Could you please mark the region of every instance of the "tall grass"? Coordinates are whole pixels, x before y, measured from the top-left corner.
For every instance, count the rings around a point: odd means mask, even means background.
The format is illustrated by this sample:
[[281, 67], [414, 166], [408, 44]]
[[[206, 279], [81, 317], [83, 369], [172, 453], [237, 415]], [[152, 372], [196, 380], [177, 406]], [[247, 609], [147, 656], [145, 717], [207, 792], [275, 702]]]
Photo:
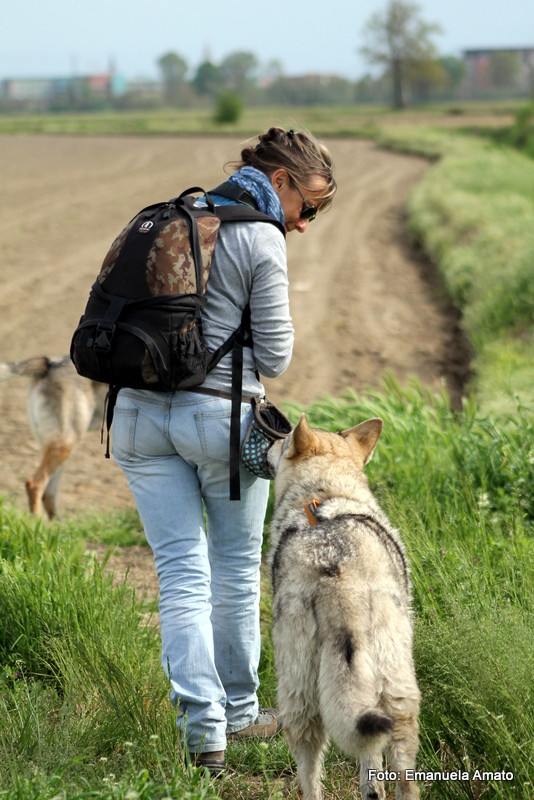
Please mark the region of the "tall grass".
[[476, 135], [491, 139], [496, 142], [505, 144], [518, 149], [532, 158], [534, 158], [534, 104], [532, 101], [521, 106], [516, 110], [512, 124], [502, 127], [489, 129], [484, 126], [477, 125], [473, 126], [469, 126], [468, 131]]
[[152, 734], [159, 736], [165, 749], [175, 746], [174, 726], [164, 710], [167, 689], [159, 668], [157, 631], [147, 621], [129, 585], [114, 586], [95, 559], [83, 554], [83, 539], [55, 525], [45, 526], [3, 507], [0, 511], [0, 656], [2, 667], [0, 686], [0, 771], [4, 784], [10, 776], [60, 774], [72, 763], [84, 765], [123, 751], [125, 741], [131, 741], [146, 750]]

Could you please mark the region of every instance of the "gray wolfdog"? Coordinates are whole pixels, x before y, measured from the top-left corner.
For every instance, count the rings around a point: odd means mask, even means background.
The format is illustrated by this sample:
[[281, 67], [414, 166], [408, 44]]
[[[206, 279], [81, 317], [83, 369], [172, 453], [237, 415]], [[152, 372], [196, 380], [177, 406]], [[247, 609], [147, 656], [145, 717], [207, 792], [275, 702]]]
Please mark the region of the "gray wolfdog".
[[57, 493], [63, 467], [74, 447], [82, 438], [88, 429], [95, 426], [103, 412], [105, 395], [108, 387], [104, 384], [91, 381], [78, 375], [68, 355], [55, 359], [42, 356], [15, 362], [0, 363], [0, 380], [5, 380], [18, 376], [30, 377], [31, 381], [28, 403], [28, 415], [34, 436], [41, 449], [40, 462], [35, 472], [25, 482], [30, 511], [40, 515], [44, 509], [50, 519], [57, 514]]
[[349, 756], [360, 760], [360, 784], [363, 800], [384, 799], [383, 753], [388, 757], [387, 779], [396, 779], [396, 799], [415, 800], [420, 797], [416, 783], [410, 779], [418, 747], [419, 696], [412, 655], [411, 590], [408, 564], [403, 542], [373, 497], [363, 470], [372, 454], [382, 429], [382, 419], [371, 419], [341, 433], [330, 433], [310, 428], [304, 414], [291, 435], [275, 443], [267, 456], [275, 477], [275, 508], [272, 521], [269, 559], [273, 591], [273, 636], [280, 714], [288, 742], [297, 764], [297, 775], [305, 800], [320, 800], [323, 753], [329, 737]]

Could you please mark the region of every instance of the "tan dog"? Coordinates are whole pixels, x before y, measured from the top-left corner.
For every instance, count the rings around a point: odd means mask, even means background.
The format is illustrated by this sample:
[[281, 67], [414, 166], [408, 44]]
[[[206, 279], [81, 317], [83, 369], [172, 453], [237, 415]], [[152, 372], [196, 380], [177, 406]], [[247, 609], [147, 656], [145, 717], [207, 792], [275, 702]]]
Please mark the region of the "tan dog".
[[[420, 697], [412, 657], [411, 590], [407, 557], [399, 533], [390, 524], [371, 493], [363, 468], [370, 459], [383, 427], [381, 419], [371, 419], [339, 434], [310, 429], [304, 414], [291, 436], [274, 444], [268, 457], [275, 475], [275, 509], [272, 522], [269, 560], [273, 587], [273, 637], [280, 713], [288, 742], [297, 763], [297, 775], [305, 800], [320, 800], [323, 753], [330, 736], [347, 755], [360, 760], [360, 783], [363, 800], [386, 798], [382, 778], [395, 779], [397, 800], [417, 800], [420, 792], [411, 778], [418, 747], [418, 718]], [[383, 752], [388, 753], [388, 773], [383, 773]]]
[[25, 482], [30, 511], [40, 515], [44, 509], [50, 519], [57, 514], [57, 494], [63, 466], [74, 448], [90, 427], [96, 426], [102, 414], [107, 386], [79, 376], [68, 356], [52, 359], [43, 356], [16, 362], [0, 363], [0, 380], [5, 380], [18, 376], [26, 376], [32, 380], [28, 400], [28, 411], [30, 423], [34, 436], [41, 448], [41, 456], [38, 468]]

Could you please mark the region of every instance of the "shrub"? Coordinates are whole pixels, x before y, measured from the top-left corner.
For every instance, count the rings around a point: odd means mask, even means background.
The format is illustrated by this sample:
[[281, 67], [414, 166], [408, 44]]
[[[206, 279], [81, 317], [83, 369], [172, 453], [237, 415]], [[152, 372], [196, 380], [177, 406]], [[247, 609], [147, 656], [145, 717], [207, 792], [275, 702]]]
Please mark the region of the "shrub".
[[219, 95], [215, 111], [214, 120], [217, 124], [234, 124], [238, 122], [242, 115], [243, 111], [243, 104], [240, 96], [236, 93], [232, 91], [228, 91]]

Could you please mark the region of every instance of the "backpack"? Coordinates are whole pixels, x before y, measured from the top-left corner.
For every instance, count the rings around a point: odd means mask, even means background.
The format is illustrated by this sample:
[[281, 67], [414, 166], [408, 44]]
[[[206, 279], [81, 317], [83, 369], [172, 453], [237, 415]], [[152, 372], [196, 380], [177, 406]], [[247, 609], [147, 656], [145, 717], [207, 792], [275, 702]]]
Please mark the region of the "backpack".
[[[192, 187], [173, 199], [148, 206], [135, 215], [115, 239], [105, 257], [99, 274], [91, 289], [86, 308], [72, 337], [70, 355], [78, 374], [110, 385], [106, 416], [108, 435], [106, 455], [109, 459], [109, 434], [116, 397], [120, 388], [145, 389], [164, 392], [199, 387], [221, 358], [232, 350], [232, 410], [230, 443], [231, 499], [239, 499], [239, 464], [235, 461], [239, 454], [239, 414], [242, 380], [242, 347], [252, 345], [249, 307], [245, 308], [240, 325], [216, 351], [208, 351], [202, 339], [201, 313], [206, 303], [205, 293], [220, 225], [238, 221], [260, 221], [274, 224], [286, 235], [282, 224], [273, 218], [258, 211], [251, 196], [234, 184], [225, 182], [212, 191], [240, 203], [215, 207], [209, 193], [198, 187]], [[196, 206], [195, 191], [204, 195], [206, 205]]]

